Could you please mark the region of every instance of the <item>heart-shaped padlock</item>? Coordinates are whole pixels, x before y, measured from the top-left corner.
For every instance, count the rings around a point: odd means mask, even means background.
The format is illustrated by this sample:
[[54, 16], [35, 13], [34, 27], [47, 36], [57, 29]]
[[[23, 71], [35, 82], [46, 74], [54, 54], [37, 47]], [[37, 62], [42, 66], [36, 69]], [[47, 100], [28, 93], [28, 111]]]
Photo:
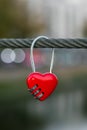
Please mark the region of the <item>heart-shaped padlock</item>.
[[28, 90], [30, 91], [32, 95], [35, 95], [33, 96], [41, 101], [45, 100], [48, 96], [50, 96], [52, 92], [53, 92], [56, 87], [58, 83], [58, 79], [57, 78], [54, 74], [50, 73], [48, 73], [42, 74], [38, 72], [33, 72], [35, 73], [32, 73], [28, 76], [26, 81], [28, 86]]
[[54, 90], [56, 87], [58, 83], [58, 79], [57, 78], [52, 72], [54, 57], [54, 50], [53, 48], [52, 55], [52, 56], [50, 68], [50, 72], [44, 74], [38, 73], [40, 72], [35, 72], [35, 66], [33, 56], [33, 48], [36, 41], [40, 38], [44, 38], [48, 39], [48, 38], [44, 36], [40, 36], [36, 38], [32, 43], [30, 51], [30, 55], [31, 65], [33, 72], [34, 73], [32, 73], [28, 76], [26, 81], [28, 86], [28, 90], [32, 93], [30, 94], [33, 94], [35, 98], [39, 99], [41, 101], [45, 100]]

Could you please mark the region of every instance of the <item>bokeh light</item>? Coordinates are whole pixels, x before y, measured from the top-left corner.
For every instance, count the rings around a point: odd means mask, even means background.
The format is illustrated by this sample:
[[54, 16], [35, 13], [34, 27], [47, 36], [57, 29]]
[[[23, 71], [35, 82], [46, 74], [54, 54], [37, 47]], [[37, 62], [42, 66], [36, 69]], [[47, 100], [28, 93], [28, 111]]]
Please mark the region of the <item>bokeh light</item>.
[[5, 63], [12, 63], [13, 62], [15, 58], [15, 54], [13, 50], [11, 49], [4, 49], [1, 53], [1, 60]]
[[20, 63], [24, 61], [25, 59], [25, 52], [21, 49], [14, 49], [15, 57], [14, 62], [16, 63]]

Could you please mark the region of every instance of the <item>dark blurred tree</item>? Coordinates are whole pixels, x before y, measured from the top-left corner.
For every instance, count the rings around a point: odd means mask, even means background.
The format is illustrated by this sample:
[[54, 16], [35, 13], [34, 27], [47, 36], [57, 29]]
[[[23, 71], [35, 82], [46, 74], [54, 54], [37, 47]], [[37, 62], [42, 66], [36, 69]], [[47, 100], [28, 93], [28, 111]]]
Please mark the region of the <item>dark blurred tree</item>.
[[29, 12], [29, 7], [27, 3], [28, 2], [29, 4], [28, 0], [23, 1], [25, 0], [0, 0], [0, 35], [1, 39], [3, 37], [23, 37], [21, 38], [31, 36], [34, 34], [38, 34], [38, 32], [40, 32], [43, 28], [43, 23], [39, 24], [40, 23], [34, 22], [37, 20], [32, 21], [31, 14], [31, 12]]

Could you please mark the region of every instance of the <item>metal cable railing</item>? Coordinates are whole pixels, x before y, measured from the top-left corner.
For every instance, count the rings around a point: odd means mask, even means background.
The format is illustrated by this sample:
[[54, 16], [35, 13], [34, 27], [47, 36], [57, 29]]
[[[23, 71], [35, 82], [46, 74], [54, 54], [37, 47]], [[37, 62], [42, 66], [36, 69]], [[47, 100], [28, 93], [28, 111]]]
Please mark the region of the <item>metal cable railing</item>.
[[[62, 39], [58, 38], [58, 39], [51, 38], [47, 39], [43, 38], [40, 38], [35, 45], [35, 48], [78, 48], [76, 49], [81, 48], [87, 48], [87, 38], [76, 38], [66, 39]], [[1, 39], [0, 40], [0, 48], [29, 48], [31, 47], [31, 43], [32, 43], [34, 39], [24, 38], [25, 39], [19, 38], [15, 39], [13, 38], [9, 39], [5, 38]]]

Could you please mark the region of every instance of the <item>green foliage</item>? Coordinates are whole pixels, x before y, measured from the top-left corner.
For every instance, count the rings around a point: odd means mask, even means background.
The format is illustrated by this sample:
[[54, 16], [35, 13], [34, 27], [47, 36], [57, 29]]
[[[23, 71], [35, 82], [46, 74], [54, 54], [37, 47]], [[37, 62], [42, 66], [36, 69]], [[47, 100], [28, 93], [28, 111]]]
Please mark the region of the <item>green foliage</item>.
[[31, 19], [31, 11], [30, 13], [28, 8], [30, 8], [27, 5], [27, 0], [23, 1], [15, 0], [0, 0], [0, 36], [1, 38], [10, 37], [23, 37], [21, 38], [31, 36], [35, 33], [38, 33], [39, 30], [42, 29], [42, 26], [39, 25], [31, 20], [28, 19]]
[[87, 37], [87, 20], [85, 20], [83, 27], [83, 31], [82, 29], [83, 33], [83, 36], [86, 37]]

